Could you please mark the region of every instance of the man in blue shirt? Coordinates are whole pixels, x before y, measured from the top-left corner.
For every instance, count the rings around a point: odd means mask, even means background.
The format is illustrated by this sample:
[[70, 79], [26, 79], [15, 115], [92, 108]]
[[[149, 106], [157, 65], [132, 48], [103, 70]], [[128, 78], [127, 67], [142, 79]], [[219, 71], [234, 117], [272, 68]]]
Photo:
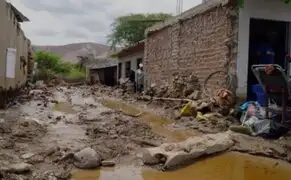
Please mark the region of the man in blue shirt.
[[260, 45], [257, 50], [257, 54], [259, 58], [258, 60], [259, 60], [258, 64], [274, 64], [274, 60], [275, 54], [274, 49], [273, 49], [271, 44], [274, 39], [276, 34], [274, 33], [267, 33], [267, 35], [264, 40]]

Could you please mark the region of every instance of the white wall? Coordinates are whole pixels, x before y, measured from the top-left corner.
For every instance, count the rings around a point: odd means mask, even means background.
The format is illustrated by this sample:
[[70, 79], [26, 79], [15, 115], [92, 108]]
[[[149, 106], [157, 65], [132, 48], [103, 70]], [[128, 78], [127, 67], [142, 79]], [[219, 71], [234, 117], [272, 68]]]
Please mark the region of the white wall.
[[143, 60], [144, 54], [143, 50], [142, 52], [138, 52], [133, 54], [129, 56], [123, 57], [119, 59], [119, 63], [122, 63], [121, 78], [124, 78], [125, 76], [125, 66], [126, 62], [130, 61], [131, 63], [131, 69], [135, 71], [136, 69], [137, 71], [137, 59], [142, 58]]
[[237, 68], [238, 80], [238, 84], [237, 95], [242, 96], [246, 96], [247, 90], [247, 84], [248, 62], [249, 38], [249, 30], [250, 18], [257, 18], [273, 20], [286, 21], [291, 22], [291, 6], [289, 3], [288, 5], [278, 0], [244, 0], [244, 7], [240, 9], [239, 14], [239, 22], [238, 51]]

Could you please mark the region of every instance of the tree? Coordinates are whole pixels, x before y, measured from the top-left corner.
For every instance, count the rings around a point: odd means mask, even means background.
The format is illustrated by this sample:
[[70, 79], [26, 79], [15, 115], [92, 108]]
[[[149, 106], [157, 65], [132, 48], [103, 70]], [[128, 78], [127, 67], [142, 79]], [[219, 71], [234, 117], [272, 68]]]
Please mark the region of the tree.
[[108, 42], [113, 48], [117, 45], [125, 46], [129, 46], [133, 45], [142, 40], [145, 38], [144, 35], [146, 29], [151, 26], [158, 22], [163, 21], [168, 18], [173, 16], [171, 14], [159, 13], [155, 14], [132, 14], [124, 16], [118, 17], [111, 26], [112, 26], [112, 28], [111, 32], [108, 36]]
[[96, 50], [90, 45], [88, 44], [84, 46], [82, 50], [79, 54], [78, 56], [79, 62], [78, 60], [79, 70], [80, 70], [85, 67], [83, 66], [93, 61], [97, 55]]

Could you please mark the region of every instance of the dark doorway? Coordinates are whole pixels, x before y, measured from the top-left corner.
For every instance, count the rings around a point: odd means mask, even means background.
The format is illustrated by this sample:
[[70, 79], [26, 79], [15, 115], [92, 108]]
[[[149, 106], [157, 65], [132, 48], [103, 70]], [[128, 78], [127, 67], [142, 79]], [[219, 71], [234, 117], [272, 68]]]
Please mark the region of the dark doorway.
[[118, 79], [122, 78], [121, 77], [122, 67], [122, 63], [118, 63]]
[[130, 61], [127, 61], [125, 65], [125, 75], [127, 78], [130, 77], [131, 63]]
[[248, 100], [255, 100], [256, 98], [255, 94], [253, 94], [252, 89], [252, 85], [257, 84], [257, 81], [251, 70], [251, 66], [255, 64], [259, 64], [259, 57], [257, 53], [258, 49], [259, 49], [260, 45], [266, 41], [266, 35], [272, 33], [273, 40], [269, 42], [275, 54], [274, 63], [280, 65], [282, 68], [286, 68], [285, 56], [288, 51], [287, 35], [288, 29], [288, 23], [283, 21], [274, 21], [270, 20], [256, 19], [252, 18], [250, 21], [249, 50], [248, 69], [248, 73], [247, 94]]
[[107, 67], [109, 68], [105, 68], [104, 71], [104, 84], [108, 86], [113, 86], [117, 84], [116, 75], [117, 67]]

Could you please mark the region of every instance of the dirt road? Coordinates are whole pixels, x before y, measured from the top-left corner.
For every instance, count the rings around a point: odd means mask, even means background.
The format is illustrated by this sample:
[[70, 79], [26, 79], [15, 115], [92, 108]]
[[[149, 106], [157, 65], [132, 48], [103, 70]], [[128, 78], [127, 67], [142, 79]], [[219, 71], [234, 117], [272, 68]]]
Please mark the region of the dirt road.
[[[49, 89], [31, 90], [29, 96], [22, 97], [21, 103], [17, 103], [12, 107], [6, 110], [0, 111], [0, 131], [1, 135], [0, 140], [0, 179], [14, 180], [23, 179], [31, 180], [64, 179], [69, 179], [74, 168], [73, 155], [80, 150], [89, 147], [96, 151], [100, 157], [100, 161], [120, 165], [132, 165], [136, 167], [142, 166], [143, 163], [139, 155], [143, 147], [157, 146], [165, 142], [177, 142], [186, 139], [191, 136], [197, 136], [203, 133], [199, 130], [201, 126], [197, 126], [192, 119], [183, 118], [176, 121], [171, 120], [166, 117], [174, 117], [173, 113], [174, 107], [169, 108], [168, 105], [150, 104], [135, 101], [133, 97], [129, 95], [122, 95], [121, 91], [102, 87], [78, 86], [80, 87], [56, 87]], [[289, 148], [288, 143], [288, 138], [274, 142], [276, 143], [250, 137], [240, 136], [236, 139], [241, 139], [233, 149], [237, 151], [251, 152], [288, 160], [289, 156], [287, 152]], [[255, 145], [258, 141], [262, 142], [259, 147]], [[266, 151], [266, 146], [271, 149]]]

